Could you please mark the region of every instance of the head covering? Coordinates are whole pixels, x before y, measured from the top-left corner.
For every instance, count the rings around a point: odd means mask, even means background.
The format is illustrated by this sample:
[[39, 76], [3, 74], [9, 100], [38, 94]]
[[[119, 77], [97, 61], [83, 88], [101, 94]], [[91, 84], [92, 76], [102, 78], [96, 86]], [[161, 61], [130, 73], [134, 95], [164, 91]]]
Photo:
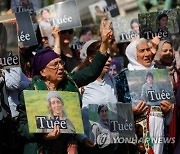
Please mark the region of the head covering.
[[87, 56], [87, 50], [89, 46], [95, 42], [98, 42], [98, 40], [90, 40], [86, 42], [83, 46], [80, 52], [80, 57], [81, 59], [85, 59]]
[[136, 70], [149, 69], [153, 69], [154, 67], [154, 65], [152, 64], [148, 67], [146, 67], [137, 62], [137, 49], [136, 49], [138, 41], [136, 40], [132, 42], [127, 46], [125, 53], [129, 61], [128, 68], [130, 70]]
[[[158, 49], [156, 53], [154, 58], [154, 62], [158, 62], [159, 61], [160, 63], [160, 55], [162, 48], [165, 42], [166, 43], [170, 43], [172, 46], [172, 43], [171, 42], [167, 40], [163, 40], [162, 42], [161, 40], [158, 46]], [[174, 55], [174, 50], [173, 52], [173, 57]]]
[[48, 102], [49, 103], [50, 103], [50, 99], [53, 98], [58, 98], [62, 103], [63, 104], [64, 104], [60, 95], [55, 91], [52, 91], [48, 93], [46, 98]]
[[33, 77], [35, 75], [40, 75], [40, 71], [45, 68], [48, 63], [53, 60], [57, 58], [59, 58], [59, 57], [52, 49], [48, 48], [45, 48], [41, 50], [34, 56], [32, 63], [32, 73]]
[[168, 66], [167, 67], [164, 63], [163, 65], [160, 59], [160, 55], [162, 48], [165, 42], [166, 43], [170, 43], [172, 46], [172, 43], [171, 42], [167, 40], [163, 40], [162, 42], [161, 40], [158, 46], [158, 49], [154, 58], [153, 62], [155, 66], [156, 67], [160, 69], [165, 68], [167, 69], [170, 76], [174, 75], [175, 71], [176, 71], [175, 66], [176, 68], [176, 62], [174, 50], [173, 51], [173, 58], [172, 63]]

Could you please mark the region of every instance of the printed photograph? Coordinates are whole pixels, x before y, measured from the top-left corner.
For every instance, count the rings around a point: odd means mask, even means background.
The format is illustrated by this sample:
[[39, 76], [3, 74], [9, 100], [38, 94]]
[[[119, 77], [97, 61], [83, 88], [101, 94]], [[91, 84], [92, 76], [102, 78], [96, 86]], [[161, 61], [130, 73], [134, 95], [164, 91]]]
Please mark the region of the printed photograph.
[[[71, 29], [82, 26], [81, 22], [80, 17], [77, 6], [76, 1], [72, 0], [68, 1], [67, 1], [56, 3], [52, 5], [50, 5], [39, 10], [37, 12], [38, 21], [40, 30], [43, 37], [48, 37], [49, 42], [50, 46], [53, 46], [54, 42], [54, 38], [52, 34], [52, 30], [53, 26], [58, 27], [60, 27], [61, 31]], [[69, 11], [70, 10], [72, 11]]]
[[105, 7], [106, 9], [107, 5], [106, 1], [102, 0], [104, 1], [100, 1], [89, 6], [89, 8], [91, 15], [93, 19], [96, 24], [100, 24], [102, 18], [110, 18], [110, 16], [109, 12], [105, 12], [104, 9]]
[[133, 117], [132, 108], [131, 104], [127, 103], [128, 104], [120, 103], [112, 104], [108, 103], [110, 104], [89, 104], [89, 119], [90, 125], [89, 134], [89, 138], [94, 142], [98, 144], [101, 144], [101, 140], [102, 136], [106, 135], [109, 139], [110, 143], [114, 143], [114, 140], [118, 137], [134, 137], [134, 121]]
[[93, 19], [96, 24], [100, 24], [102, 18], [112, 18], [117, 16], [121, 13], [119, 13], [119, 8], [115, 0], [110, 0], [112, 1], [106, 0], [102, 0], [100, 1], [95, 3], [89, 6], [89, 8], [91, 15]]
[[26, 107], [27, 115], [28, 119], [29, 131], [32, 133], [45, 133], [53, 131], [54, 125], [59, 125], [59, 126], [61, 133], [83, 134], [84, 132], [82, 121], [82, 118], [80, 108], [80, 104], [79, 100], [78, 93], [74, 92], [51, 91], [48, 91], [24, 90], [25, 103]]
[[15, 22], [10, 20], [11, 21], [2, 22], [0, 21], [0, 54], [0, 59], [3, 65], [3, 68], [6, 69], [12, 67], [19, 66], [20, 64], [20, 59], [18, 49], [17, 31], [17, 27]]
[[11, 0], [11, 7], [12, 11], [16, 13], [20, 12], [29, 11], [30, 14], [34, 13], [40, 8], [40, 4], [39, 0]]
[[144, 101], [147, 105], [152, 106], [160, 105], [160, 102], [164, 100], [169, 102], [173, 104], [175, 103], [174, 93], [170, 81], [167, 70], [165, 69], [152, 69], [154, 70], [150, 70], [128, 71], [126, 72], [127, 80], [129, 88], [132, 103], [133, 103], [135, 107], [139, 101]]
[[118, 16], [114, 18], [112, 18], [112, 23], [115, 36], [115, 38], [116, 42], [120, 43], [121, 42], [129, 42], [134, 38], [139, 38], [139, 24], [138, 17], [136, 15], [133, 15], [129, 16]]
[[147, 13], [139, 14], [138, 17], [140, 25], [140, 36], [145, 38], [147, 39], [151, 39], [155, 36], [160, 36], [161, 40], [164, 39], [174, 40], [177, 39], [177, 34], [180, 34], [180, 29], [178, 22], [179, 17], [178, 16], [178, 10], [176, 9], [171, 9], [169, 10], [163, 10], [163, 11]]
[[119, 74], [122, 69], [124, 69], [124, 58], [122, 57], [114, 57], [112, 60], [110, 65], [109, 74], [113, 76], [113, 77]]

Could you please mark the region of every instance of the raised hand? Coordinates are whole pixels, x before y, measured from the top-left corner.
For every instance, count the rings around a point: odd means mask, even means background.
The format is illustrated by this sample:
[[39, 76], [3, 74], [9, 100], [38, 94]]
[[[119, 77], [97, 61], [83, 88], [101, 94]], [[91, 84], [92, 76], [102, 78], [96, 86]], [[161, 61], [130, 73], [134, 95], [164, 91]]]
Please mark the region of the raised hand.
[[60, 40], [60, 34], [59, 34], [61, 29], [59, 28], [61, 27], [55, 27], [55, 25], [52, 29], [52, 34], [54, 38], [54, 45], [53, 49], [56, 54], [60, 55], [61, 53]]
[[60, 32], [60, 28], [59, 27], [55, 27], [55, 25], [52, 29], [52, 34], [54, 38], [60, 37], [59, 32]]
[[112, 21], [104, 19], [102, 19], [100, 27], [101, 37], [101, 44], [100, 49], [101, 53], [106, 54], [108, 49], [110, 45], [111, 40], [113, 37], [113, 32], [111, 28], [112, 22]]

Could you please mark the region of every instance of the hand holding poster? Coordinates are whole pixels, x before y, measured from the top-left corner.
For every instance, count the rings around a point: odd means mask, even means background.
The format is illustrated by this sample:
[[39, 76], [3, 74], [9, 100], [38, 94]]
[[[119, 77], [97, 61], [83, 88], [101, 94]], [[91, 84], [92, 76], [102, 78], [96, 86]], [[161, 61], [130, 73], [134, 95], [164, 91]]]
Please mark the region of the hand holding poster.
[[[81, 113], [79, 100], [78, 93], [73, 92], [51, 91], [44, 91], [46, 90], [38, 91], [37, 91], [28, 90], [24, 91], [25, 102], [28, 120], [29, 131], [32, 133], [44, 133], [51, 132], [56, 124], [57, 125], [58, 125], [61, 133], [75, 133], [82, 134], [84, 133], [83, 129]], [[72, 111], [76, 111], [77, 112], [72, 112]]]

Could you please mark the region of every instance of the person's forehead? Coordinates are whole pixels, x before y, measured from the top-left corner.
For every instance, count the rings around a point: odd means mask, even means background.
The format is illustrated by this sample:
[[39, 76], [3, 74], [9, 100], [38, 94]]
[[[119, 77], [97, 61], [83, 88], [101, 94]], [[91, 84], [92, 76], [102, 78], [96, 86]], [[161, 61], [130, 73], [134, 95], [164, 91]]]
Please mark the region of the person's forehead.
[[142, 42], [141, 43], [137, 45], [137, 48], [141, 48], [148, 47], [148, 46], [147, 42], [144, 41]]
[[60, 99], [56, 97], [52, 97], [51, 100], [52, 101], [57, 100], [61, 102], [61, 100]]
[[146, 77], [148, 78], [154, 78], [150, 75], [148, 76]]
[[56, 58], [52, 60], [48, 63], [52, 63], [56, 62], [61, 61], [61, 58]]

